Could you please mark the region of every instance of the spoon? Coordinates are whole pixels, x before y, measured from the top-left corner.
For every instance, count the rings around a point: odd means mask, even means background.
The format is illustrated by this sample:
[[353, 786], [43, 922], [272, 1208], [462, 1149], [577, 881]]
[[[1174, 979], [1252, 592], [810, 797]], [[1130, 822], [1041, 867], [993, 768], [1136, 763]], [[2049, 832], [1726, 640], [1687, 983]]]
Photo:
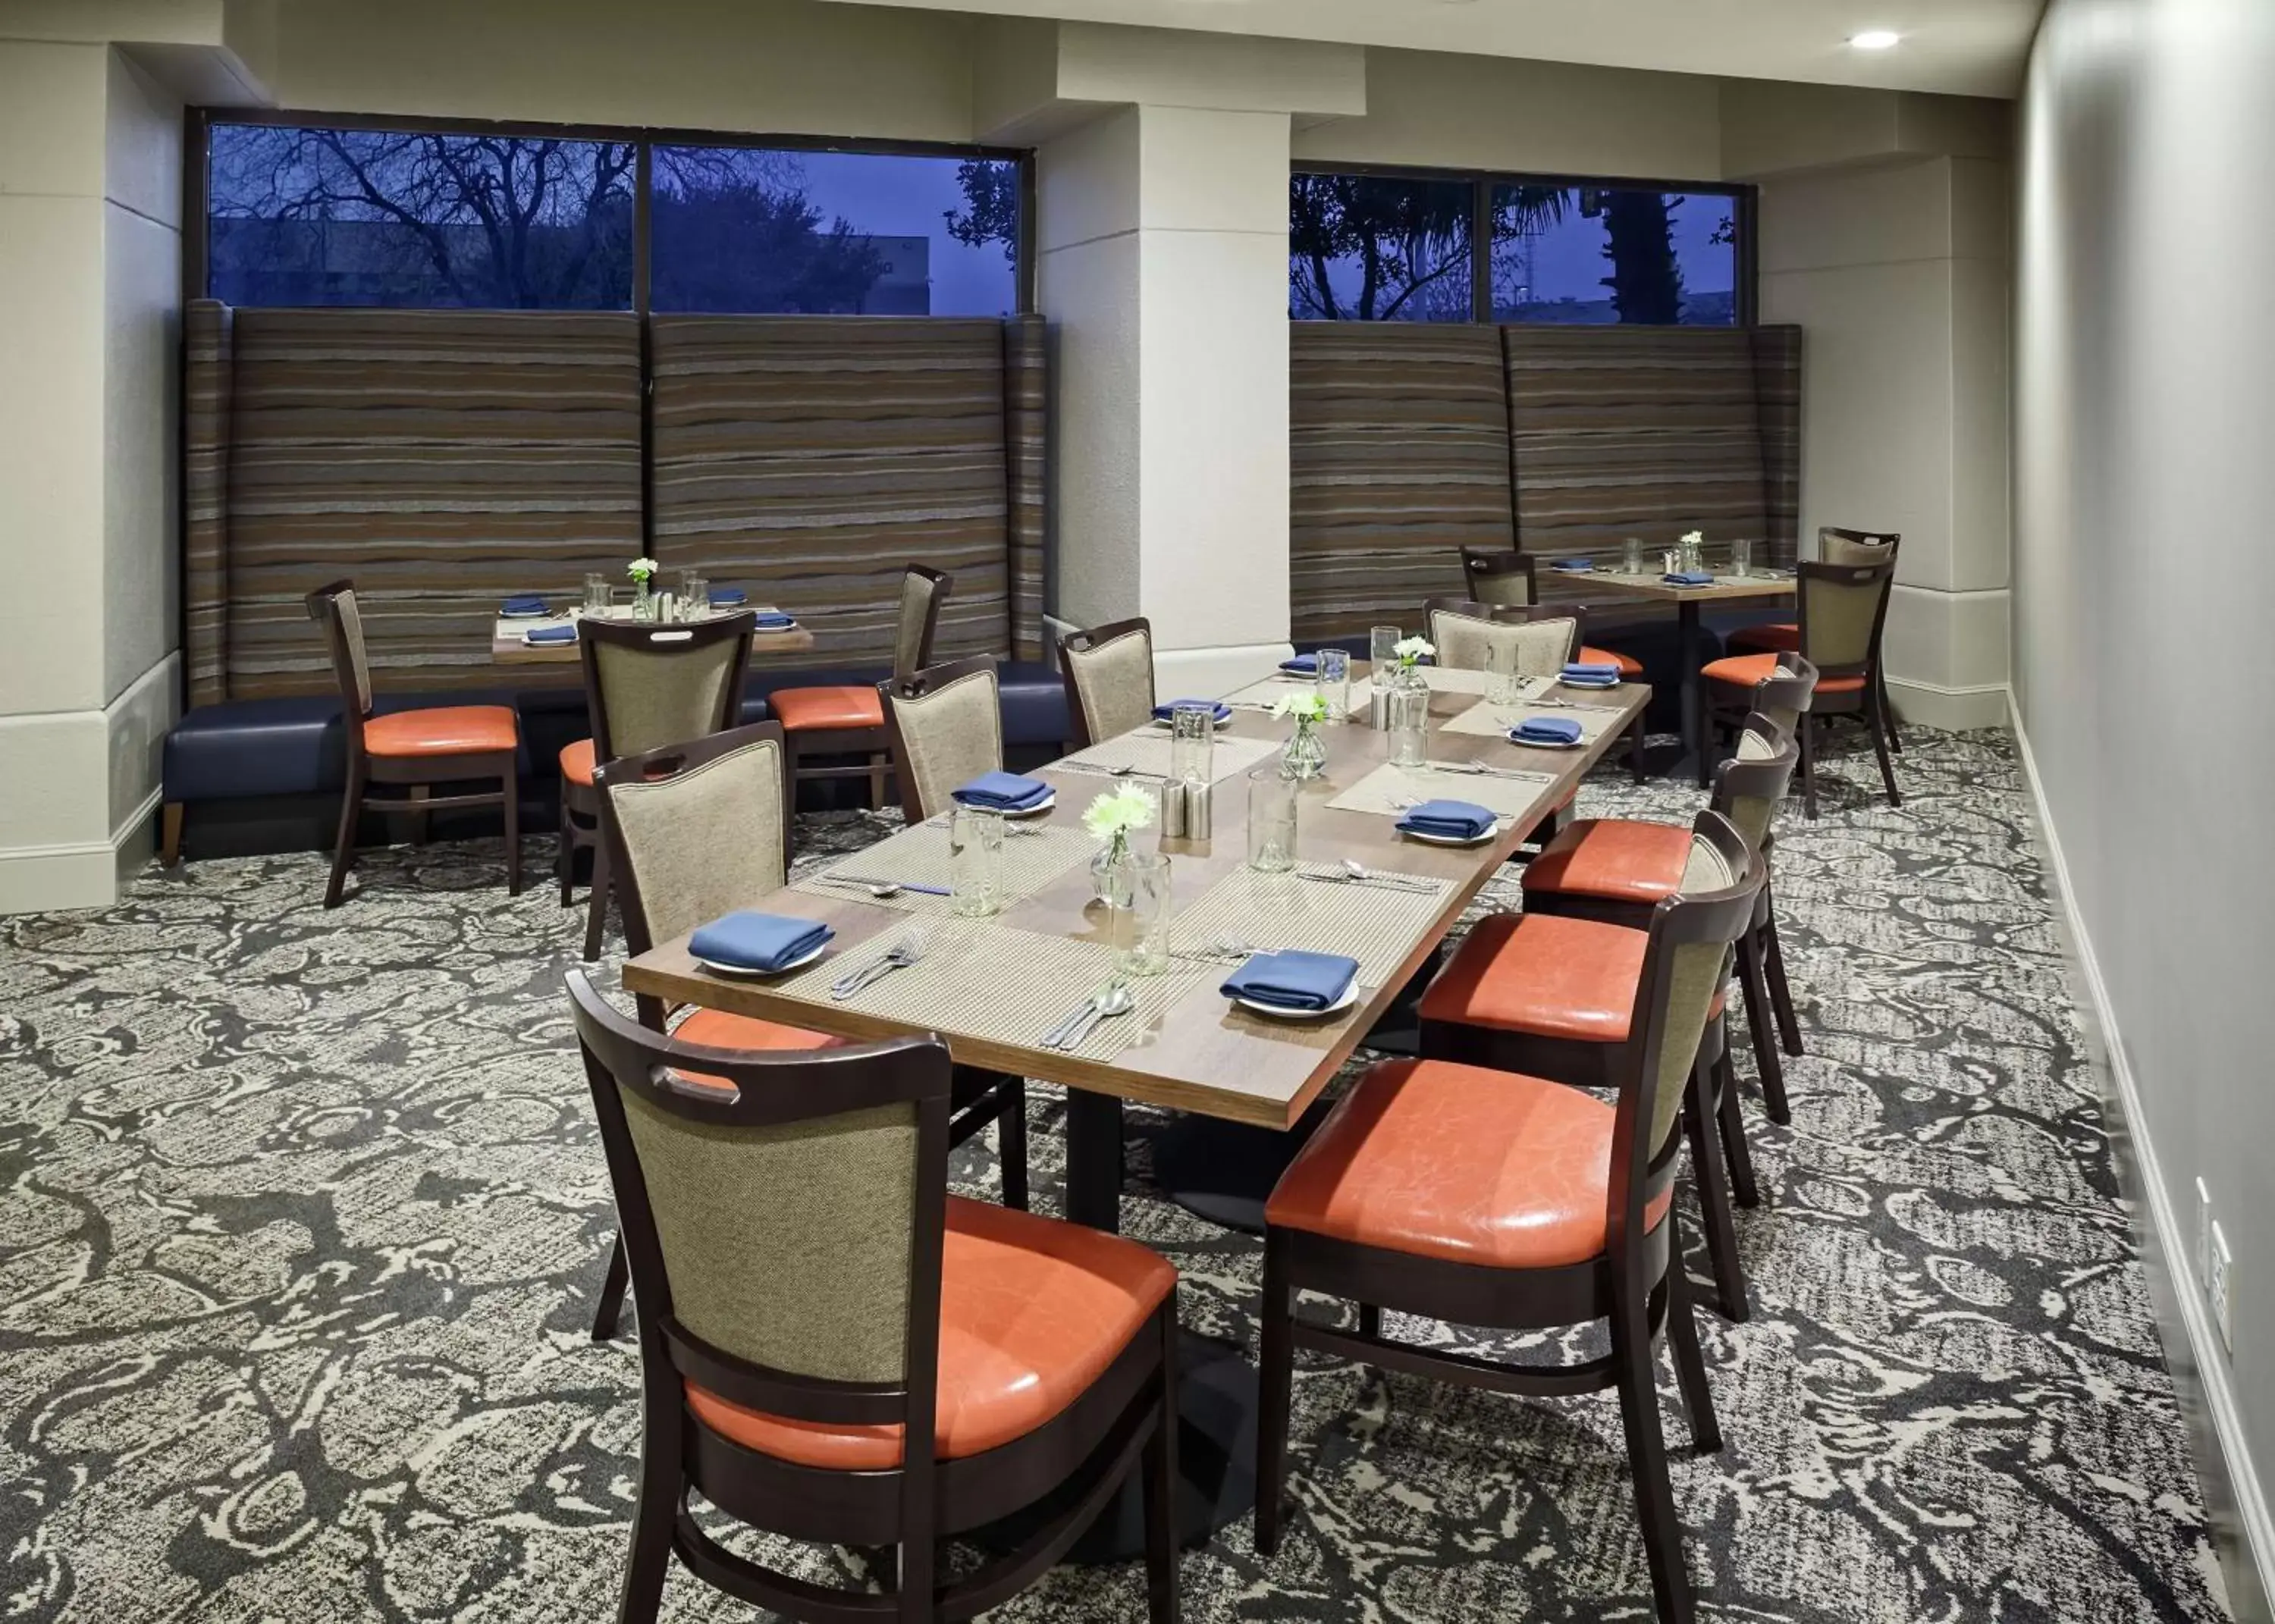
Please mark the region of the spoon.
[[1095, 1000], [1092, 1007], [1057, 1046], [1063, 1051], [1070, 1052], [1082, 1045], [1102, 1020], [1129, 1014], [1135, 1007], [1135, 1000], [1125, 982], [1116, 979]]
[[871, 882], [825, 875], [819, 878], [825, 883], [864, 890], [874, 898], [886, 899], [898, 895], [903, 888], [896, 882]]

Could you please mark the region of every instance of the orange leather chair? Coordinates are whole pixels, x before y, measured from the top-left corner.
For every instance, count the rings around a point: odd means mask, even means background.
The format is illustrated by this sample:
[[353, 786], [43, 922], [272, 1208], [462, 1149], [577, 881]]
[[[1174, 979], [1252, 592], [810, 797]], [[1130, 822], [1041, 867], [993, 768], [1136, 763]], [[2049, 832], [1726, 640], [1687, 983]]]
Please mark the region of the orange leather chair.
[[[875, 684], [814, 686], [775, 690], [767, 699], [770, 714], [782, 728], [789, 744], [791, 784], [813, 780], [865, 776], [869, 779], [873, 806], [886, 805], [885, 783], [890, 759], [881, 697]], [[912, 563], [904, 571], [898, 601], [893, 679], [904, 679], [930, 664], [938, 618], [953, 586], [951, 576]], [[816, 758], [856, 754], [865, 758], [860, 765], [808, 766]]]
[[[342, 579], [318, 588], [304, 599], [308, 614], [321, 626], [342, 696], [347, 748], [347, 774], [335, 855], [324, 899], [326, 909], [340, 906], [361, 812], [367, 807], [413, 815], [415, 840], [425, 841], [428, 812], [491, 805], [503, 808], [510, 895], [520, 890], [518, 805], [519, 738], [518, 718], [511, 707], [498, 706], [436, 706], [376, 715], [360, 608], [352, 582]], [[434, 786], [495, 780], [497, 790], [435, 796]], [[404, 796], [377, 797], [367, 794], [373, 785], [404, 786]]]

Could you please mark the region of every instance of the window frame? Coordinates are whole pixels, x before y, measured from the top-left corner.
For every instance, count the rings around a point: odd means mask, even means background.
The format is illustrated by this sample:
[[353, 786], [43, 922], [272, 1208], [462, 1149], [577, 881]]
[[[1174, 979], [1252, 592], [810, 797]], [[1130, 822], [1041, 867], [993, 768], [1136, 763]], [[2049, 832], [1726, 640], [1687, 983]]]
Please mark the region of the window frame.
[[654, 149], [658, 146], [727, 147], [1011, 162], [1018, 164], [1021, 216], [1014, 258], [1014, 315], [1035, 312], [1035, 162], [1032, 149], [944, 142], [690, 129], [667, 126], [632, 126], [193, 106], [185, 115], [183, 296], [185, 301], [210, 298], [208, 223], [211, 131], [214, 125], [247, 125], [624, 143], [634, 146], [631, 313], [648, 316], [652, 276], [650, 222]]
[[[1489, 325], [1534, 325], [1495, 322], [1492, 307], [1491, 222], [1493, 189], [1505, 185], [1626, 190], [1728, 198], [1735, 208], [1734, 328], [1743, 329], [1759, 326], [1757, 232], [1758, 187], [1746, 183], [1688, 181], [1644, 178], [1525, 172], [1312, 160], [1301, 160], [1290, 164], [1290, 175], [1349, 175], [1418, 181], [1459, 181], [1470, 185], [1471, 323]], [[1659, 325], [1637, 323], [1588, 323], [1592, 327]]]

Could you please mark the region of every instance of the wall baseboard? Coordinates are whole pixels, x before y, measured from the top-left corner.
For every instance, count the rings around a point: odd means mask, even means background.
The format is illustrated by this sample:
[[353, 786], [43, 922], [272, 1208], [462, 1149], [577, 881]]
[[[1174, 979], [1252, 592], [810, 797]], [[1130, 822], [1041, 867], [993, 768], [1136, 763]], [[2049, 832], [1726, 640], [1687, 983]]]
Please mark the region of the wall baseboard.
[[155, 789], [112, 831], [108, 840], [0, 850], [0, 914], [61, 911], [107, 907], [115, 904], [125, 883], [153, 858], [151, 824], [160, 804], [162, 792]]
[[[2084, 920], [2077, 907], [2063, 850], [2018, 706], [2008, 698], [2007, 721], [2015, 740], [2075, 964], [2083, 981], [2097, 1062], [2106, 1069], [2106, 1091], [2118, 1108], [2139, 1185], [2136, 1206], [2149, 1233], [2143, 1239], [2164, 1258], [2163, 1273], [2179, 1320], [2189, 1368], [2174, 1371], [2176, 1380], [2192, 1381], [2201, 1396], [2228, 1504], [2232, 1507], [2240, 1560], [2251, 1572], [2230, 1575], [2231, 1605], [2241, 1624], [2269, 1617], [2268, 1598], [2275, 1593], [2275, 1523], [2254, 1465], [2236, 1399], [2232, 1370], [2189, 1258], [2188, 1231], [2176, 1209], [2147, 1125], [2137, 1082], [2121, 1041], [2118, 1022]], [[2256, 1595], [2245, 1590], [2256, 1580]]]
[[1888, 679], [1889, 698], [1901, 721], [1945, 730], [1976, 730], [2006, 726], [2011, 713], [2008, 688], [2005, 684], [1956, 688], [1906, 679], [1892, 674]]

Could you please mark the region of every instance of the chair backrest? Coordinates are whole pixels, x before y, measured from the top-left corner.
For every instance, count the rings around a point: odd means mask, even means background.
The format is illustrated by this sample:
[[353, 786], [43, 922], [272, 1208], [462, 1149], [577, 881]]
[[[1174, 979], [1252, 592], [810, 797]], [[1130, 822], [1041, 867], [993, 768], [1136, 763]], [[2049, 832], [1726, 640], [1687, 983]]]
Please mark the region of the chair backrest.
[[1671, 1184], [1679, 1158], [1675, 1128], [1714, 996], [1728, 979], [1734, 946], [1750, 924], [1765, 872], [1764, 860], [1727, 818], [1708, 810], [1695, 819], [1691, 855], [1681, 891], [1661, 901], [1653, 910], [1621, 1069], [1610, 1184], [1610, 1234], [1614, 1251], [1627, 1236], [1641, 1235], [1644, 1208]]
[[596, 762], [701, 738], [732, 726], [738, 718], [755, 623], [755, 612], [746, 611], [686, 624], [659, 624], [587, 617], [579, 623], [578, 639]]
[[704, 1048], [642, 1028], [610, 1008], [580, 971], [566, 980], [638, 1302], [644, 1383], [677, 1416], [684, 1377], [732, 1403], [816, 1425], [904, 1425], [905, 1471], [928, 1477], [933, 1446], [951, 1061], [945, 1044], [931, 1034], [850, 1047], [773, 1052]]
[[1466, 546], [1460, 548], [1464, 575], [1471, 601], [1496, 608], [1518, 608], [1532, 606], [1538, 599], [1534, 558], [1515, 550]]
[[952, 590], [952, 576], [925, 566], [912, 564], [906, 567], [902, 584], [895, 646], [894, 672], [896, 677], [911, 674], [931, 664], [937, 623], [942, 608]]
[[1825, 676], [1860, 675], [1877, 666], [1883, 625], [1894, 567], [1892, 563], [1865, 565], [1803, 563], [1796, 567], [1800, 652]]
[[1153, 666], [1149, 620], [1137, 617], [1068, 634], [1059, 641], [1062, 675], [1066, 691], [1069, 720], [1077, 748], [1123, 733], [1149, 721], [1155, 703]]
[[1572, 606], [1502, 607], [1466, 600], [1431, 599], [1424, 604], [1426, 635], [1436, 649], [1435, 662], [1447, 669], [1486, 669], [1489, 649], [1497, 645], [1515, 650], [1520, 676], [1555, 676], [1574, 655], [1583, 638], [1583, 616]]
[[1795, 736], [1766, 715], [1757, 713], [1748, 715], [1739, 732], [1735, 754], [1717, 767], [1709, 808], [1728, 818], [1752, 848], [1759, 850], [1769, 834], [1775, 812], [1786, 795], [1800, 757]]
[[1833, 526], [1821, 526], [1818, 533], [1819, 562], [1839, 564], [1895, 563], [1901, 536], [1896, 533], [1872, 533]]
[[1751, 710], [1770, 719], [1788, 733], [1797, 735], [1802, 719], [1811, 708], [1818, 676], [1817, 668], [1804, 656], [1795, 651], [1781, 652], [1772, 674], [1757, 685]]
[[982, 656], [928, 668], [880, 684], [896, 780], [901, 792], [905, 823], [914, 825], [948, 806], [952, 790], [1003, 765], [1003, 750], [999, 677], [994, 658]]
[[781, 724], [767, 721], [613, 759], [596, 769], [593, 782], [630, 950], [635, 956], [774, 891], [786, 881], [790, 834], [788, 763]]
[[308, 614], [321, 628], [342, 695], [350, 738], [360, 749], [363, 721], [373, 713], [374, 695], [359, 602], [351, 579], [339, 579], [309, 592], [304, 601]]

